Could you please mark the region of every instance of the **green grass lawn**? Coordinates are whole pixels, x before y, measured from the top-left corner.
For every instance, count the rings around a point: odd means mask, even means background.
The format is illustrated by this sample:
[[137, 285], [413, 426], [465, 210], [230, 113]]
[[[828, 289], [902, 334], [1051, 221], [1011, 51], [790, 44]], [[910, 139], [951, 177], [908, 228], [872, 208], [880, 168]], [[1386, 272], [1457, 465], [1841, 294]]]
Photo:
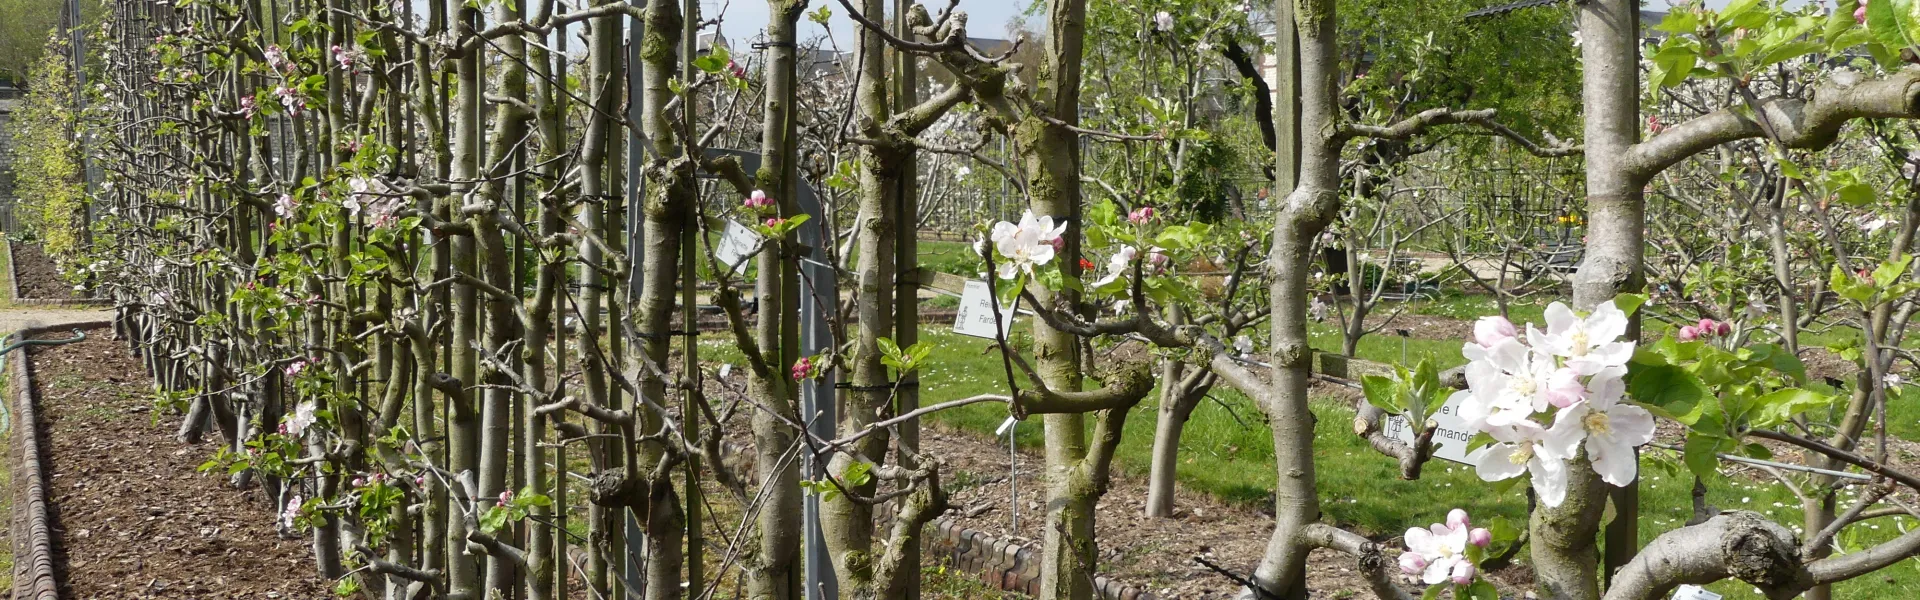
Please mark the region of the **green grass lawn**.
[[[1499, 517], [1523, 524], [1526, 504], [1524, 491], [1498, 495], [1468, 467], [1439, 461], [1429, 464], [1420, 481], [1400, 481], [1396, 463], [1372, 450], [1349, 430], [1353, 407], [1331, 398], [1315, 398], [1312, 403], [1316, 419], [1316, 473], [1328, 519], [1378, 538], [1395, 536], [1407, 528], [1440, 521], [1448, 509], [1461, 506], [1483, 521]], [[1243, 506], [1266, 502], [1275, 478], [1272, 440], [1263, 415], [1247, 398], [1223, 386], [1196, 410], [1183, 433], [1179, 478], [1182, 485]], [[922, 375], [923, 405], [1005, 390], [1003, 365], [989, 341], [953, 334], [947, 325], [927, 324], [920, 339], [935, 349]], [[1656, 466], [1664, 451], [1651, 451], [1643, 461], [1641, 543], [1682, 525], [1691, 515], [1691, 477], [1674, 478], [1673, 471]], [[1709, 501], [1724, 510], [1753, 510], [1793, 528], [1801, 519], [1798, 501], [1787, 488], [1772, 480], [1740, 475], [1709, 483]], [[1119, 477], [1144, 477], [1148, 472], [1157, 393], [1132, 410], [1115, 461]], [[1910, 597], [1906, 590], [1920, 590], [1920, 561], [1909, 561], [1877, 574], [1839, 586], [1839, 598]], [[1004, 404], [976, 404], [933, 415], [935, 423], [989, 436], [1008, 415]], [[1845, 548], [1858, 549], [1920, 524], [1913, 518], [1885, 519], [1852, 528], [1840, 540]], [[1461, 364], [1460, 340], [1407, 339], [1408, 360], [1426, 358], [1445, 368]], [[1465, 319], [1493, 312], [1490, 301], [1456, 298], [1425, 303], [1411, 311]], [[1362, 339], [1360, 357], [1385, 362], [1400, 362], [1401, 339], [1376, 335]], [[1893, 431], [1920, 433], [1920, 410], [1897, 402], [1889, 420], [1900, 424]], [[1341, 337], [1334, 326], [1314, 323], [1310, 330], [1315, 348], [1337, 351]], [[1709, 587], [1731, 599], [1760, 598], [1749, 585], [1733, 581]], [[1034, 449], [1044, 442], [1042, 429], [1035, 420], [1018, 428], [1018, 444]], [[716, 360], [737, 360], [737, 351], [717, 339], [703, 344], [703, 355]], [[1515, 322], [1539, 321], [1540, 306], [1514, 306]]]
[[[1312, 401], [1316, 419], [1316, 471], [1324, 509], [1330, 520], [1374, 536], [1393, 536], [1409, 527], [1440, 521], [1448, 509], [1461, 506], [1485, 521], [1499, 516], [1522, 524], [1526, 505], [1523, 491], [1498, 496], [1467, 467], [1438, 461], [1429, 465], [1420, 481], [1400, 481], [1395, 462], [1376, 453], [1349, 430], [1353, 407], [1331, 399], [1319, 398]], [[1259, 410], [1245, 396], [1223, 388], [1195, 411], [1182, 439], [1181, 485], [1242, 505], [1265, 502], [1275, 480], [1272, 439]], [[1004, 391], [1002, 366], [996, 353], [983, 351], [989, 342], [952, 334], [942, 325], [923, 328], [922, 339], [935, 347], [931, 364], [922, 375], [923, 402], [928, 404], [978, 394]], [[1657, 458], [1650, 456], [1643, 471], [1641, 543], [1682, 525], [1691, 514], [1691, 478], [1675, 479], [1671, 473], [1653, 465]], [[1742, 476], [1710, 483], [1709, 501], [1724, 510], [1756, 510], [1791, 527], [1801, 520], [1797, 501], [1783, 485]], [[1152, 434], [1157, 393], [1132, 411], [1115, 462], [1121, 477], [1144, 477], [1148, 469]], [[1920, 589], [1920, 561], [1904, 563], [1874, 576], [1840, 586], [1840, 597], [1891, 597], [1879, 593], [1889, 588]], [[1004, 405], [976, 404], [936, 415], [932, 421], [989, 436], [1007, 415]], [[1886, 519], [1852, 529], [1842, 542], [1855, 549], [1917, 524], [1912, 519]], [[1750, 586], [1734, 582], [1710, 587], [1730, 598], [1758, 598]], [[1032, 448], [1042, 443], [1042, 429], [1036, 424], [1019, 428], [1019, 444]], [[1449, 342], [1452, 355], [1458, 357], [1458, 342]]]

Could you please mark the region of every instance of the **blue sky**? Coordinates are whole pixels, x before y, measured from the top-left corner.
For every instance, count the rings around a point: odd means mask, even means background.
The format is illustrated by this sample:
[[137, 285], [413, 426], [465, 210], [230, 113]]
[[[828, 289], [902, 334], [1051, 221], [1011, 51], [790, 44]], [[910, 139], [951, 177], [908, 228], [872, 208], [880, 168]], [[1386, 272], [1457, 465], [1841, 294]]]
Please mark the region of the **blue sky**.
[[[724, 35], [737, 46], [761, 32], [768, 18], [768, 8], [765, 0], [701, 0], [704, 20], [723, 16], [722, 28]], [[961, 0], [959, 9], [969, 15], [969, 33], [975, 37], [1006, 38], [1007, 25], [1025, 13], [1031, 0]], [[847, 15], [839, 0], [809, 0], [809, 12], [828, 5], [834, 14], [830, 22], [834, 38], [843, 50], [850, 50], [853, 44], [852, 31], [856, 24]], [[825, 29], [804, 18], [801, 22], [800, 39], [805, 41], [825, 33]], [[946, 6], [948, 2], [936, 0], [919, 0], [935, 11]], [[859, 6], [860, 0], [848, 0], [854, 5]]]

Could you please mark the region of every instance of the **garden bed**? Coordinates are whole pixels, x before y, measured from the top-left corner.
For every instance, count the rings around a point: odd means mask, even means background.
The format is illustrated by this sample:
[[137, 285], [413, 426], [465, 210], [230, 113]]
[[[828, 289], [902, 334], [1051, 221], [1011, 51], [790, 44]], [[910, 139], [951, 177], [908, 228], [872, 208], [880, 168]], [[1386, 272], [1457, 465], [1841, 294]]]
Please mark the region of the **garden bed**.
[[64, 277], [53, 260], [38, 245], [7, 242], [7, 246], [10, 281], [10, 299], [15, 303], [28, 304], [75, 305], [91, 305], [104, 304], [102, 300], [89, 297], [78, 291]]
[[[274, 528], [275, 512], [257, 489], [234, 490], [224, 487], [223, 479], [196, 472], [210, 449], [176, 443], [169, 425], [152, 418], [151, 383], [139, 361], [104, 328], [91, 329], [86, 340], [70, 345], [29, 348], [31, 382], [12, 382], [16, 388], [31, 388], [39, 410], [35, 421], [45, 477], [47, 545], [60, 598], [330, 598], [327, 582], [317, 577], [305, 542], [279, 537]], [[71, 335], [61, 330], [34, 339], [65, 339]]]

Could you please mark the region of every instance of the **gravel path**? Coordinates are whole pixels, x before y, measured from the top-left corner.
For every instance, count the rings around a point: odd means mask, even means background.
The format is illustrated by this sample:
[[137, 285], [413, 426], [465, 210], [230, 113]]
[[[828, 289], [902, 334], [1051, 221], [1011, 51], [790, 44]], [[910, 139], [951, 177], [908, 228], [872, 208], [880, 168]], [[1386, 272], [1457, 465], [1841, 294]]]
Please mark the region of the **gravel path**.
[[71, 308], [11, 307], [0, 309], [0, 334], [11, 333], [27, 327], [56, 325], [70, 323], [111, 321], [113, 313], [110, 309], [81, 309]]

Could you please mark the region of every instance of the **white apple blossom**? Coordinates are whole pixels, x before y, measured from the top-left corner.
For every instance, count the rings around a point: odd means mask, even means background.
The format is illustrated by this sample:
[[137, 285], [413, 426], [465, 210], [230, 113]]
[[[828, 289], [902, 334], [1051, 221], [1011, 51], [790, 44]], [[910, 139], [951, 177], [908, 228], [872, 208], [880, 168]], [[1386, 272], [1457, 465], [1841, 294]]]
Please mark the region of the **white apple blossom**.
[[1626, 331], [1628, 319], [1626, 314], [1610, 300], [1595, 308], [1592, 314], [1581, 319], [1565, 303], [1553, 302], [1545, 311], [1547, 329], [1543, 334], [1530, 325], [1527, 332], [1530, 344], [1541, 351], [1554, 356], [1567, 358], [1566, 365], [1581, 375], [1592, 375], [1608, 367], [1623, 366], [1633, 356], [1634, 342], [1617, 341]]
[[1470, 361], [1483, 360], [1488, 350], [1504, 341], [1515, 339], [1518, 333], [1514, 325], [1504, 317], [1496, 316], [1487, 316], [1477, 320], [1474, 325], [1474, 340], [1463, 347], [1463, 355]]
[[285, 423], [285, 430], [289, 435], [298, 436], [302, 434], [306, 428], [312, 425], [316, 420], [316, 406], [311, 400], [300, 404], [293, 415]]
[[1624, 367], [1611, 367], [1595, 376], [1591, 383], [1592, 393], [1586, 402], [1574, 405], [1559, 413], [1552, 428], [1546, 433], [1547, 443], [1553, 455], [1571, 457], [1583, 440], [1587, 454], [1596, 472], [1609, 484], [1623, 486], [1633, 481], [1637, 473], [1638, 458], [1634, 448], [1652, 441], [1655, 427], [1653, 416], [1645, 409], [1621, 402], [1625, 394]]
[[1545, 442], [1546, 431], [1533, 421], [1521, 421], [1511, 426], [1489, 428], [1485, 431], [1496, 440], [1481, 457], [1476, 467], [1477, 474], [1484, 481], [1500, 481], [1528, 473], [1532, 474], [1532, 485], [1541, 500], [1549, 506], [1557, 506], [1564, 501], [1567, 490], [1567, 475], [1566, 456], [1552, 451]]
[[1122, 245], [1109, 260], [1107, 275], [1093, 284], [1097, 288], [1112, 282], [1125, 275], [1139, 251], [1131, 246]]
[[302, 502], [302, 498], [298, 495], [294, 495], [289, 500], [285, 508], [281, 514], [281, 524], [283, 528], [292, 529], [295, 524], [295, 520], [299, 515]]
[[1169, 32], [1174, 28], [1175, 21], [1173, 16], [1169, 12], [1163, 11], [1159, 11], [1155, 16], [1156, 31]]
[[1465, 554], [1468, 545], [1469, 529], [1465, 527], [1456, 527], [1437, 522], [1428, 528], [1410, 528], [1403, 537], [1409, 551], [1401, 555], [1400, 561], [1403, 572], [1420, 575], [1422, 582], [1431, 585], [1448, 581], [1460, 563], [1470, 564]]
[[290, 194], [281, 194], [274, 204], [274, 212], [283, 219], [290, 219], [294, 218], [297, 202]]
[[1507, 339], [1485, 350], [1483, 357], [1468, 363], [1465, 374], [1469, 385], [1469, 390], [1455, 393], [1460, 399], [1460, 416], [1475, 427], [1502, 427], [1526, 420], [1535, 412], [1545, 410], [1550, 406], [1566, 407], [1586, 397], [1586, 391], [1572, 370], [1555, 366], [1551, 357], [1534, 352], [1516, 339]]
[[1031, 275], [1035, 266], [1049, 263], [1055, 255], [1056, 244], [1065, 230], [1066, 222], [1055, 226], [1051, 216], [1036, 217], [1030, 210], [1025, 212], [1018, 224], [1003, 221], [995, 224], [990, 236], [997, 252], [1007, 260], [996, 269], [1000, 279], [1014, 279], [1021, 271]]

